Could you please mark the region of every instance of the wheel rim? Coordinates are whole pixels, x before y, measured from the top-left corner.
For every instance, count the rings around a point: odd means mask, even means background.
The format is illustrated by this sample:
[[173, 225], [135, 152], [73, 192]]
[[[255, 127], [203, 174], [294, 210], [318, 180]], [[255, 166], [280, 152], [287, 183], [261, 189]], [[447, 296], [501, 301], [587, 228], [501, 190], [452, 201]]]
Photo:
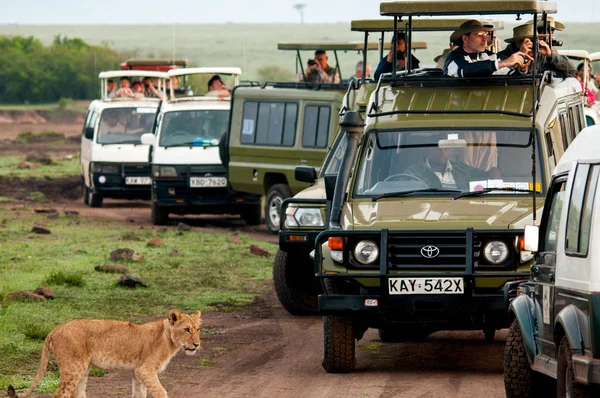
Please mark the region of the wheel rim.
[[279, 226], [280, 222], [280, 211], [283, 200], [280, 196], [274, 196], [269, 205], [269, 218], [271, 222], [271, 224], [275, 226]]

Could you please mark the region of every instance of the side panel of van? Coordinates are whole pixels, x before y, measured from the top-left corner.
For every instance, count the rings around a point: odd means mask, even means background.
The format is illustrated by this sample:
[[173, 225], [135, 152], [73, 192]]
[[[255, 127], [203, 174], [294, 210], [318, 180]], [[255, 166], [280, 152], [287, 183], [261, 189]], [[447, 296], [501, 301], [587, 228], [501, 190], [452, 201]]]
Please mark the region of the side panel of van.
[[[90, 188], [89, 170], [92, 154], [93, 142], [99, 114], [99, 111], [94, 106], [90, 106], [82, 129], [82, 133], [80, 153], [81, 170], [85, 185]], [[94, 134], [86, 136], [86, 130], [89, 130], [90, 128], [94, 130]]]

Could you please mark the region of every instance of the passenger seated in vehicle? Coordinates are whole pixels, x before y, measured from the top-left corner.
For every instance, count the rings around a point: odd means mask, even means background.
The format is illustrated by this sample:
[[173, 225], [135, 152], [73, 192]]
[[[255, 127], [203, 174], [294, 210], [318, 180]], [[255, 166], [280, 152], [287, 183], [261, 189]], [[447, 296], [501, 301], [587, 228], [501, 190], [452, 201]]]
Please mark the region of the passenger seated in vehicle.
[[[538, 73], [550, 70], [554, 72], [563, 78], [574, 74], [575, 70], [574, 66], [566, 56], [558, 54], [556, 51], [552, 51], [545, 40], [551, 40], [547, 34], [539, 34], [538, 39], [539, 51], [537, 65], [537, 69]], [[516, 26], [513, 30], [513, 37], [505, 40], [509, 44], [505, 49], [497, 54], [498, 58], [502, 60], [510, 57], [517, 53], [527, 54], [528, 57], [532, 59], [533, 53], [533, 23], [527, 23], [522, 25]], [[532, 63], [527, 62], [519, 65], [518, 71], [521, 73], [532, 73]]]
[[[351, 76], [348, 80], [348, 82], [353, 82], [351, 81], [357, 82], [361, 81], [363, 76], [363, 66], [364, 64], [362, 60], [356, 64], [355, 70], [355, 74]], [[369, 64], [367, 64], [365, 68], [365, 78], [370, 78], [371, 76], [371, 68]]]
[[111, 110], [103, 112], [101, 117], [101, 121], [99, 126], [98, 141], [101, 142], [110, 142], [104, 137], [108, 134], [121, 134], [125, 133], [125, 125], [120, 122], [120, 117], [119, 113]]
[[208, 89], [207, 96], [216, 96], [220, 98], [225, 98], [231, 96], [231, 91], [225, 85], [219, 75], [213, 75], [208, 82]]
[[[497, 168], [493, 168], [487, 171], [477, 168], [472, 167], [458, 160], [450, 160], [450, 148], [442, 148], [438, 146], [430, 146], [427, 151], [427, 155], [425, 159], [419, 163], [410, 166], [403, 172], [412, 175], [425, 182], [432, 188], [436, 188], [469, 190], [469, 182], [474, 180], [483, 179], [496, 179], [501, 178], [500, 172]], [[441, 134], [433, 136], [430, 142], [434, 143], [447, 139], [447, 135]]]
[[522, 52], [517, 52], [505, 59], [499, 60], [496, 54], [486, 50], [486, 46], [488, 42], [488, 34], [493, 28], [488, 25], [487, 26], [476, 20], [469, 20], [462, 24], [451, 36], [451, 41], [458, 46], [456, 50], [452, 51], [447, 57], [444, 68], [444, 74], [453, 77], [483, 77], [490, 76], [494, 74], [508, 74], [510, 70], [505, 68], [511, 68], [518, 65], [521, 69], [526, 63], [525, 60], [532, 60], [532, 57]]
[[584, 64], [583, 62], [578, 65], [577, 70], [575, 76], [580, 83], [583, 91], [587, 90], [587, 98], [586, 105], [592, 105], [597, 99], [597, 95], [598, 89], [596, 89], [591, 79], [592, 74], [592, 70], [590, 66], [588, 66], [588, 72], [590, 79], [588, 82], [587, 88], [583, 85], [585, 84], [584, 79]]
[[120, 82], [120, 87], [116, 92], [115, 97], [131, 97], [131, 98], [135, 97], [135, 95], [131, 89], [130, 86], [130, 82], [128, 78], [126, 77], [121, 77]]
[[112, 98], [116, 95], [117, 87], [115, 81], [111, 79], [110, 78], [107, 82], [107, 98]]
[[134, 94], [135, 98], [143, 98], [145, 97], [144, 92], [144, 88], [142, 82], [138, 81], [134, 81], [132, 84], [132, 87], [131, 87]]
[[[374, 76], [376, 82], [383, 73], [391, 73], [393, 70], [393, 54], [394, 42], [396, 46], [397, 56], [397, 70], [404, 70], [406, 65], [405, 55], [406, 47], [406, 35], [402, 32], [397, 32], [392, 39], [391, 43], [392, 45], [388, 54], [381, 59], [376, 69]], [[420, 62], [413, 54], [412, 59], [412, 68], [420, 68]]]
[[145, 89], [144, 91], [144, 95], [149, 98], [156, 98], [163, 99], [164, 101], [165, 97], [164, 94], [155, 88], [155, 86], [154, 81], [149, 77], [147, 77], [143, 79], [143, 84]]

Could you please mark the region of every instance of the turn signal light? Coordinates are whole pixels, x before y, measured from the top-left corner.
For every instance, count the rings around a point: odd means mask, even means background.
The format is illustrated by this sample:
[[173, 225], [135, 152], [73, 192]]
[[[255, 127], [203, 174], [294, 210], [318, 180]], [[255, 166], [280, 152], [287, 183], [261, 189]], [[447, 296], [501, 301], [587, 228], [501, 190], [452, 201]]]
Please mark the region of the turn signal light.
[[524, 240], [524, 236], [520, 236], [518, 242], [518, 246], [520, 251], [523, 251], [525, 246]]
[[332, 250], [343, 250], [343, 238], [339, 237], [331, 237], [329, 238], [328, 239], [328, 247]]

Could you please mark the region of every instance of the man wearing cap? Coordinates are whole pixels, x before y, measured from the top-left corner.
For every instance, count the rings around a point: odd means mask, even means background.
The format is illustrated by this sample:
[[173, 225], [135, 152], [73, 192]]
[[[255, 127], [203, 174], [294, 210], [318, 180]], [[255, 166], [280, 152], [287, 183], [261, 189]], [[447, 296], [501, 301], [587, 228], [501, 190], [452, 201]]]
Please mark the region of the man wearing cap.
[[[552, 40], [548, 33], [542, 33], [537, 35], [538, 39], [539, 53], [537, 64], [537, 72], [543, 72], [549, 70], [553, 71], [562, 77], [570, 76], [575, 72], [575, 68], [567, 57], [551, 50], [548, 44]], [[527, 54], [532, 57], [533, 55], [533, 20], [525, 24], [517, 26], [513, 29], [513, 37], [505, 40], [508, 44], [506, 49], [498, 53], [498, 59], [505, 59], [517, 52], [522, 52]], [[564, 25], [559, 22], [556, 22], [549, 17], [548, 21], [551, 31], [555, 29], [564, 29]], [[522, 73], [531, 72], [531, 63], [526, 63], [517, 69]]]
[[[405, 52], [406, 50], [406, 35], [402, 32], [397, 32], [392, 39], [392, 45], [388, 54], [382, 58], [376, 69], [374, 76], [375, 80], [379, 80], [380, 75], [384, 73], [391, 73], [393, 70], [393, 58], [394, 42], [396, 46], [397, 56], [397, 70], [404, 70], [406, 66]], [[412, 68], [419, 68], [420, 62], [413, 54], [412, 59]]]
[[496, 54], [486, 50], [486, 46], [488, 43], [488, 32], [492, 31], [493, 27], [483, 24], [476, 20], [469, 20], [464, 23], [451, 35], [450, 40], [459, 47], [450, 53], [446, 60], [444, 68], [444, 74], [453, 77], [481, 77], [490, 76], [494, 74], [507, 74], [510, 72], [507, 68], [511, 68], [516, 65], [522, 67], [526, 60], [533, 59], [528, 55], [519, 51], [506, 58], [501, 60], [497, 58]]

